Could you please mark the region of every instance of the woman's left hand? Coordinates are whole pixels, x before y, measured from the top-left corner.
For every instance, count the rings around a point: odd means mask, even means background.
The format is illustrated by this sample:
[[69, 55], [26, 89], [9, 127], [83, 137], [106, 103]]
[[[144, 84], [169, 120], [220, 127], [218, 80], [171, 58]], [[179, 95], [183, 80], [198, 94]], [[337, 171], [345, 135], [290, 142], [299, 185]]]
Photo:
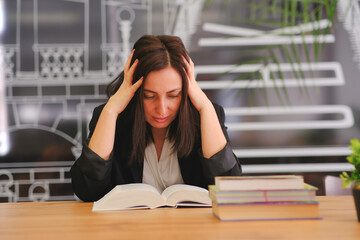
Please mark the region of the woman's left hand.
[[205, 158], [209, 158], [224, 148], [227, 142], [220, 123], [214, 108], [211, 102], [205, 94], [201, 89], [197, 83], [194, 76], [194, 64], [190, 58], [188, 62], [184, 57], [184, 62], [186, 66], [188, 82], [188, 94], [192, 103], [199, 112], [200, 116], [201, 134], [202, 153]]
[[201, 89], [195, 79], [194, 72], [194, 64], [190, 57], [189, 59], [189, 63], [184, 57], [183, 60], [186, 66], [186, 70], [188, 81], [188, 94], [192, 103], [199, 112], [208, 104], [210, 103], [210, 101], [205, 94]]

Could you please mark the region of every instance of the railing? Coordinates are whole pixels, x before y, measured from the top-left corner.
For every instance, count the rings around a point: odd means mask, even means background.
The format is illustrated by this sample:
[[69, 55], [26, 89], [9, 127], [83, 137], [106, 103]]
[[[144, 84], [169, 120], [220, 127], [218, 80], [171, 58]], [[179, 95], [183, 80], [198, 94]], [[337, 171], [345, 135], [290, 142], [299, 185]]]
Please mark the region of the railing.
[[106, 69], [107, 76], [111, 77], [115, 76], [121, 72], [125, 64], [126, 60], [128, 56], [127, 53], [124, 52], [123, 47], [119, 44], [106, 44], [102, 46], [103, 55], [105, 60], [103, 68]]
[[2, 49], [2, 60], [0, 57], [0, 62], [1, 60], [4, 67], [3, 68], [5, 79], [13, 79], [15, 75], [15, 64], [16, 54], [18, 51], [18, 46], [16, 45], [0, 45], [0, 46]]
[[0, 184], [0, 198], [5, 199], [9, 202], [31, 201], [62, 200], [74, 200], [76, 197], [67, 193], [59, 193], [55, 195], [51, 194], [53, 188], [58, 188], [57, 186], [71, 185], [71, 179], [67, 176], [72, 162], [45, 162], [41, 163], [26, 163], [0, 164], [0, 177], [1, 177]]
[[75, 79], [83, 77], [84, 73], [84, 58], [85, 46], [81, 44], [78, 45], [74, 44], [69, 45], [63, 44], [47, 44], [45, 45], [35, 45], [34, 50], [38, 59], [36, 67], [39, 72], [39, 77], [43, 78], [52, 79]]

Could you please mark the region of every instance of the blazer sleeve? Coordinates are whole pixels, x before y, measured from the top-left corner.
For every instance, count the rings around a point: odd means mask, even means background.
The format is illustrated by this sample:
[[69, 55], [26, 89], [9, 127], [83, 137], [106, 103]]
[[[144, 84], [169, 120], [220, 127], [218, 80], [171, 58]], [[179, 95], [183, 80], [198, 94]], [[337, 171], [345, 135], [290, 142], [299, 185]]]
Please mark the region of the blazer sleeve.
[[242, 171], [240, 163], [234, 153], [232, 149], [227, 131], [227, 127], [225, 125], [225, 116], [224, 109], [220, 105], [214, 104], [214, 107], [218, 117], [222, 130], [227, 141], [227, 143], [224, 148], [209, 158], [201, 157], [201, 165], [202, 163], [204, 173], [210, 181], [210, 184], [213, 184], [214, 178], [216, 176], [238, 176], [242, 174]]
[[89, 128], [90, 132], [88, 138], [84, 141], [83, 146], [82, 152], [80, 156], [75, 162], [70, 170], [72, 181], [73, 190], [77, 197], [84, 201], [95, 201], [99, 199], [103, 196], [115, 186], [111, 182], [111, 171], [113, 159], [113, 153], [108, 160], [104, 160], [94, 152], [88, 147], [89, 140], [92, 135], [104, 105], [94, 108], [93, 116], [89, 124]]

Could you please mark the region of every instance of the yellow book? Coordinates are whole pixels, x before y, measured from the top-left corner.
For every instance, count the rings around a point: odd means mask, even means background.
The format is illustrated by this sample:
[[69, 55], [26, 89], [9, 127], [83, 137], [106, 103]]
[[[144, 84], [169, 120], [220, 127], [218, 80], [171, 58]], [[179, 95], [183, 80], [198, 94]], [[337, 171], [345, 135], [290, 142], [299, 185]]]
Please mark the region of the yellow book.
[[282, 190], [293, 189], [304, 189], [304, 180], [302, 176], [292, 175], [270, 175], [268, 176], [240, 176], [236, 177], [232, 176], [223, 176], [215, 177], [215, 184], [218, 189], [222, 191], [227, 190], [279, 190], [284, 189]]

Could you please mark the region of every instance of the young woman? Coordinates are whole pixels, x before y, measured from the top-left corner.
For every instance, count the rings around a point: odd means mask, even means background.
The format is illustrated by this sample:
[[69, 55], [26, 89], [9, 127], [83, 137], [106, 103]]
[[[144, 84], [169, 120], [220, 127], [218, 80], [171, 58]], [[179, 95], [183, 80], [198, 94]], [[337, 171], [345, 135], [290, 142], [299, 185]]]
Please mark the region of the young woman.
[[194, 66], [180, 38], [172, 36], [153, 36], [147, 35], [142, 37], [135, 43], [134, 48], [125, 65], [124, 70], [107, 88], [108, 99], [107, 103], [95, 108], [92, 119], [89, 125], [90, 131], [89, 138], [85, 141], [81, 155], [74, 164], [71, 170], [73, 188], [76, 195], [83, 201], [95, 201], [101, 198], [114, 187], [119, 184], [136, 183], [147, 183], [153, 185], [160, 191], [173, 184], [183, 183], [207, 188], [209, 184], [214, 184], [214, 176], [225, 175], [241, 175], [241, 167], [231, 148], [224, 123], [225, 118], [223, 108], [211, 102], [200, 88], [194, 77]]

